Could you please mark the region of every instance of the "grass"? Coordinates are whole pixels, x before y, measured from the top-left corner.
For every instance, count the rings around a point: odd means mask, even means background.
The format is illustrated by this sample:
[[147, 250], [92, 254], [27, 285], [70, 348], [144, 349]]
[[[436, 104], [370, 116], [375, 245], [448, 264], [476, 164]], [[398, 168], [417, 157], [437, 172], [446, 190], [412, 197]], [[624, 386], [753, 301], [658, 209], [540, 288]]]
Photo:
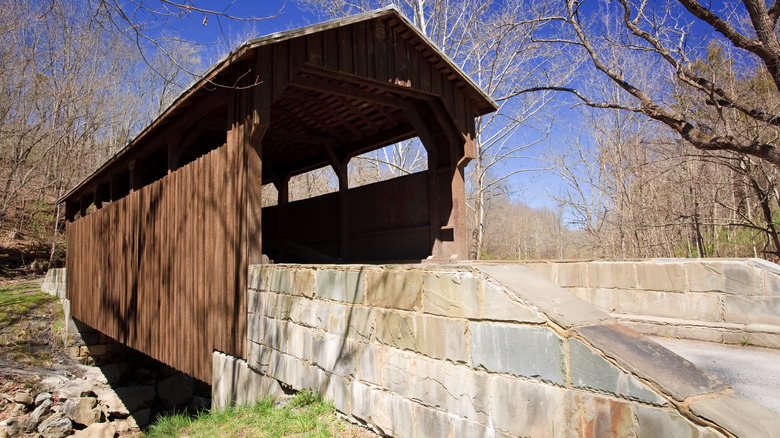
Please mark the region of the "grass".
[[281, 407], [275, 407], [272, 399], [264, 399], [252, 405], [231, 408], [219, 411], [203, 412], [193, 418], [181, 413], [158, 418], [150, 428], [146, 436], [150, 438], [175, 437], [197, 438], [230, 437], [308, 437], [313, 438], [343, 436], [357, 436], [350, 433], [342, 435], [343, 430], [353, 427], [338, 419], [332, 406], [310, 391], [301, 391]]
[[[57, 298], [40, 292], [40, 283], [33, 280], [8, 283], [0, 287], [0, 357], [13, 360], [23, 365], [43, 366], [47, 367], [51, 365], [51, 352], [49, 344], [52, 334], [51, 321], [59, 321], [63, 319], [62, 308]], [[61, 322], [58, 327], [63, 327]]]

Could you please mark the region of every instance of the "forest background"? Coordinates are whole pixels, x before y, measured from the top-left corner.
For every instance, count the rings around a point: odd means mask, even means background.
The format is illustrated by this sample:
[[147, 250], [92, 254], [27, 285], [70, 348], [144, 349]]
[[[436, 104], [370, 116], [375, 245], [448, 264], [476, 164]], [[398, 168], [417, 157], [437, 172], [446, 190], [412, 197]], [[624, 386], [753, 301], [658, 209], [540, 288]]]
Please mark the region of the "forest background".
[[[780, 44], [777, 27], [780, 5], [762, 0], [699, 3], [695, 0], [517, 0], [397, 0], [395, 6], [495, 100], [500, 110], [478, 120], [477, 158], [466, 168], [471, 259], [645, 258], [652, 257], [762, 257], [776, 262], [780, 257], [779, 127]], [[127, 143], [214, 62], [247, 39], [384, 6], [383, 0], [298, 0], [294, 3], [192, 0], [2, 0], [0, 18], [0, 276], [39, 270], [62, 264], [65, 250], [63, 212], [56, 200]], [[350, 187], [426, 169], [426, 153], [418, 141], [408, 141], [350, 160]], [[337, 189], [332, 169], [324, 168], [291, 179], [290, 200], [307, 198]]]

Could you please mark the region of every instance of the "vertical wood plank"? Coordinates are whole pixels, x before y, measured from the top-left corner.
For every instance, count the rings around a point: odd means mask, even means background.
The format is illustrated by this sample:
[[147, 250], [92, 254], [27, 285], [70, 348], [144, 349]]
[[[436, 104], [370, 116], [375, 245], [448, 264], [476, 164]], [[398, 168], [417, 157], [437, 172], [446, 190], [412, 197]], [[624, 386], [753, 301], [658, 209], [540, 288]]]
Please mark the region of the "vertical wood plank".
[[337, 30], [331, 29], [322, 33], [323, 37], [323, 64], [326, 68], [333, 69], [338, 69], [339, 56], [338, 52], [339, 50]]
[[367, 63], [372, 60], [368, 56], [367, 51], [366, 22], [360, 22], [351, 27], [352, 35], [352, 51], [354, 71], [357, 75], [366, 76], [368, 72], [368, 68]]
[[353, 53], [354, 47], [352, 37], [352, 28], [348, 26], [343, 26], [338, 28], [337, 32], [339, 49], [338, 50], [339, 55], [338, 66], [339, 70], [349, 73], [354, 73]]

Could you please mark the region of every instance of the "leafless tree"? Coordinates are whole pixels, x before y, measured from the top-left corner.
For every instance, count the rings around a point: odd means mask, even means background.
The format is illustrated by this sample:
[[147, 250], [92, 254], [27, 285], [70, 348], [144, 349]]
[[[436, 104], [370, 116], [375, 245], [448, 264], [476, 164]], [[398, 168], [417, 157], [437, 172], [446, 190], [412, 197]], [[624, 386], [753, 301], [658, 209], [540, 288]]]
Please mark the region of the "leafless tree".
[[[642, 114], [665, 125], [688, 143], [703, 151], [725, 150], [753, 156], [779, 166], [780, 154], [776, 142], [780, 125], [777, 96], [780, 85], [780, 44], [776, 30], [780, 7], [775, 1], [768, 6], [763, 0], [721, 3], [704, 5], [695, 0], [664, 1], [620, 0], [614, 2], [563, 0], [560, 13], [546, 17], [556, 24], [536, 32], [535, 40], [571, 48], [570, 56], [588, 58], [597, 75], [620, 88], [623, 95], [619, 101], [607, 96], [590, 94], [580, 89], [577, 83], [569, 83], [566, 87], [550, 86], [527, 89], [523, 91], [556, 90], [569, 92], [586, 105], [596, 108], [625, 110]], [[713, 43], [722, 47], [723, 61], [731, 65], [728, 70], [706, 58]], [[735, 79], [747, 75], [769, 79], [752, 87], [739, 86]], [[659, 88], [647, 87], [640, 79], [647, 69], [662, 81]], [[743, 128], [745, 119], [756, 128], [746, 132]], [[632, 66], [643, 65], [639, 71], [625, 67], [628, 60]]]
[[[550, 83], [551, 78], [567, 78], [576, 65], [550, 62], [558, 48], [534, 42], [531, 37], [535, 29], [542, 25], [547, 12], [543, 3], [464, 0], [404, 0], [395, 4], [413, 23], [498, 103], [499, 108], [497, 112], [481, 118], [477, 124], [477, 157], [467, 170], [469, 206], [473, 228], [470, 258], [480, 258], [485, 239], [486, 206], [492, 196], [500, 195], [508, 189], [511, 177], [519, 172], [530, 170], [524, 159], [529, 159], [527, 148], [544, 141], [548, 133], [547, 124], [540, 115], [554, 93], [550, 91], [524, 95], [521, 90]], [[327, 16], [342, 16], [383, 6], [390, 2], [378, 0], [362, 0], [349, 2], [342, 0], [299, 0]], [[392, 163], [391, 167], [409, 169], [390, 155], [379, 159]], [[408, 155], [415, 150], [409, 150], [397, 155]]]

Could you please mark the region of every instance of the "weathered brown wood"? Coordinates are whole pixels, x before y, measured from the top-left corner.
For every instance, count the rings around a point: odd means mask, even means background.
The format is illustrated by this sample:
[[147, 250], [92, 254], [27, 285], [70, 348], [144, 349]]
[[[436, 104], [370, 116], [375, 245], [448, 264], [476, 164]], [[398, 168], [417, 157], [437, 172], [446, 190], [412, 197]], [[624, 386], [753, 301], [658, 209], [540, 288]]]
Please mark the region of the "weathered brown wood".
[[[409, 260], [414, 258], [465, 256], [465, 213], [463, 167], [474, 154], [474, 117], [488, 112], [493, 105], [444, 56], [404, 19], [391, 10], [249, 43], [205, 75], [210, 80], [240, 88], [213, 87], [211, 82], [198, 83], [116, 157], [66, 197], [68, 223], [68, 285], [74, 316], [112, 337], [205, 381], [211, 379], [211, 352], [217, 350], [240, 357], [246, 356], [246, 275], [248, 265], [261, 262], [264, 247], [282, 260], [331, 262]], [[419, 135], [429, 152], [429, 171], [349, 190], [346, 165], [350, 157]], [[331, 163], [339, 178], [339, 193], [289, 203], [289, 177]], [[279, 206], [264, 211], [261, 207], [263, 178], [274, 181], [279, 191]], [[168, 159], [167, 175], [161, 175], [161, 162]]]

